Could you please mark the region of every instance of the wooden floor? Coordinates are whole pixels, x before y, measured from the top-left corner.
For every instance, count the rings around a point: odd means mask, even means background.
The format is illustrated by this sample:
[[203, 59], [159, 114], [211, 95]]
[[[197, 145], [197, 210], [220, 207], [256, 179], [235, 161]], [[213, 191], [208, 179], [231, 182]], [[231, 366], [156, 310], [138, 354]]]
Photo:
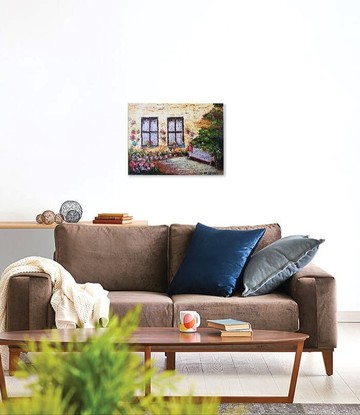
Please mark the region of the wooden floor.
[[[196, 395], [274, 395], [287, 395], [294, 353], [178, 353], [177, 358], [177, 378], [169, 382], [176, 386], [178, 394], [186, 394], [190, 391]], [[360, 341], [360, 323], [338, 323], [339, 333], [338, 347], [335, 351], [334, 358], [334, 375], [329, 377], [325, 372], [321, 353], [303, 353], [297, 387], [294, 402], [299, 403], [360, 403], [360, 361], [359, 357]], [[24, 392], [24, 387], [19, 380], [6, 376], [8, 392], [10, 396], [22, 396]], [[161, 371], [165, 368], [165, 358], [161, 352], [153, 355], [155, 364]], [[172, 394], [171, 388], [164, 393]]]

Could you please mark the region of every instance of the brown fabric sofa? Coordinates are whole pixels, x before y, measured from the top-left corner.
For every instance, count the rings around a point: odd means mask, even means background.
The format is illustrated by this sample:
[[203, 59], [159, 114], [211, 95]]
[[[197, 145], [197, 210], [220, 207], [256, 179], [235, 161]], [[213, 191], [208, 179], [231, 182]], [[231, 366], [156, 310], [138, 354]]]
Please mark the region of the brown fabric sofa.
[[[54, 259], [65, 267], [73, 276], [78, 283], [99, 282], [109, 293], [112, 310], [120, 316], [137, 304], [142, 304], [140, 326], [176, 326], [180, 310], [195, 309], [201, 316], [202, 326], [206, 326], [206, 319], [233, 318], [250, 321], [254, 329], [267, 329], [304, 332], [311, 335], [305, 344], [305, 351], [322, 351], [327, 375], [333, 374], [333, 352], [337, 342], [336, 305], [336, 289], [334, 277], [313, 264], [309, 264], [274, 292], [260, 296], [244, 297], [239, 293], [227, 298], [207, 295], [189, 294], [175, 295], [171, 298], [167, 293], [168, 286], [184, 257], [195, 226], [179, 224], [137, 227], [105, 226], [78, 224], [62, 224], [55, 228], [55, 250]], [[22, 275], [12, 277], [9, 284], [7, 315], [7, 330], [41, 329], [55, 326], [54, 313], [50, 304], [52, 290], [50, 278], [45, 274]], [[281, 227], [277, 224], [250, 226], [232, 226], [225, 229], [250, 229], [265, 228], [265, 232], [257, 247], [257, 251], [281, 237]]]

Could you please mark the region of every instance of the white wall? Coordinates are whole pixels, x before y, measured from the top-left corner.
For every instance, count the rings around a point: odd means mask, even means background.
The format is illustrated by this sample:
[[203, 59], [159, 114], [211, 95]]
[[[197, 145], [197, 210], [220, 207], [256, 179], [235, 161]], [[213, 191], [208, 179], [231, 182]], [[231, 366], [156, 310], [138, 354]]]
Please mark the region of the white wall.
[[[339, 310], [360, 310], [358, 254], [360, 250], [359, 184], [360, 36], [360, 2], [345, 0], [332, 1], [306, 0], [297, 1], [187, 0], [115, 0], [99, 1], [1, 0], [0, 8], [0, 220], [32, 220], [45, 209], [58, 210], [64, 200], [77, 199], [84, 208], [83, 219], [89, 220], [99, 211], [128, 210], [138, 219], [148, 219], [151, 224], [179, 222], [215, 225], [280, 222], [284, 235], [302, 233], [326, 239], [314, 260], [338, 278]], [[221, 177], [128, 177], [127, 172], [127, 106], [128, 102], [223, 102], [225, 106], [225, 175]]]

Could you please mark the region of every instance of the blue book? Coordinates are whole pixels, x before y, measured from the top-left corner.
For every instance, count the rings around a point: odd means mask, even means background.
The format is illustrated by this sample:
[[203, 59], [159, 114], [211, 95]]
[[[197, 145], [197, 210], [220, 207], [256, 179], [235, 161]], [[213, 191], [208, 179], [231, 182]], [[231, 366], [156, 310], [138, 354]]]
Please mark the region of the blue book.
[[207, 323], [208, 327], [215, 328], [228, 331], [232, 330], [251, 329], [251, 324], [248, 322], [243, 321], [230, 318], [226, 319], [207, 320]]

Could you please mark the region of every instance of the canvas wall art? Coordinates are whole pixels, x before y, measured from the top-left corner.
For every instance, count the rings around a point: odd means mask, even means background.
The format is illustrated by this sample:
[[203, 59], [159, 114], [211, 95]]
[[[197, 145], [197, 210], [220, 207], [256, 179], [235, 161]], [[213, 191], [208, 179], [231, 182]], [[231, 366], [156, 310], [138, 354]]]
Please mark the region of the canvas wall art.
[[224, 125], [223, 104], [149, 104], [133, 103], [128, 105], [128, 175], [223, 175], [224, 167]]

